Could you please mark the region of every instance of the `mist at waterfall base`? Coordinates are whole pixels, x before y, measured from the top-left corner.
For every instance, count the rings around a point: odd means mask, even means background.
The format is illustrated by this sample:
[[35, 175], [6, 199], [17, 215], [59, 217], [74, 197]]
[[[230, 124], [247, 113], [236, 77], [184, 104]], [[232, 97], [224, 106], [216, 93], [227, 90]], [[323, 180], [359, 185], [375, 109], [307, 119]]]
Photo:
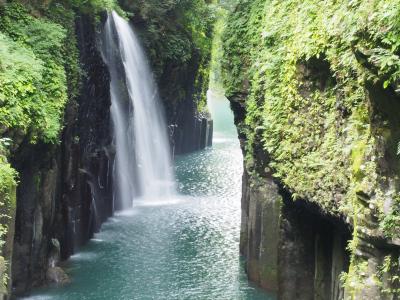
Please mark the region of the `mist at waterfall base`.
[[175, 167], [179, 197], [176, 201], [159, 205], [135, 205], [130, 213], [117, 215], [104, 224], [100, 233], [67, 262], [65, 267], [72, 280], [72, 284], [59, 288], [53, 288], [37, 291], [31, 299], [83, 299], [117, 299], [121, 300], [136, 299], [208, 299], [212, 300], [227, 299], [275, 299], [269, 295], [249, 284], [238, 251], [239, 245], [242, 156], [227, 100], [210, 92], [210, 106], [215, 122], [214, 144], [212, 148], [176, 158]]
[[[242, 172], [242, 156], [228, 101], [217, 93], [208, 92], [208, 96], [210, 109], [214, 120], [214, 138], [213, 147], [194, 153], [177, 157], [175, 161], [176, 186], [177, 192], [171, 194], [171, 185], [160, 184], [158, 192], [147, 197], [153, 201], [133, 201], [133, 207], [117, 214], [106, 222], [99, 233], [65, 263], [63, 267], [71, 278], [72, 283], [62, 287], [52, 287], [36, 290], [29, 299], [79, 299], [83, 300], [102, 299], [128, 300], [133, 299], [211, 299], [275, 299], [248, 282], [239, 252], [241, 180]], [[129, 155], [131, 139], [126, 134], [136, 134], [131, 124], [127, 120], [132, 114], [127, 103], [119, 102], [123, 96], [118, 88], [121, 79], [117, 79], [111, 86], [114, 99], [112, 110], [115, 126], [125, 129], [115, 133], [117, 146], [119, 138], [127, 138], [125, 148], [120, 149], [118, 164], [125, 168], [118, 176], [136, 176], [133, 164], [142, 159], [136, 155], [134, 163], [128, 165], [125, 155]], [[173, 174], [168, 171], [168, 160], [160, 169], [166, 171], [160, 179], [159, 174], [150, 175], [163, 181]], [[134, 183], [126, 182], [130, 185], [122, 185], [119, 193], [127, 192], [136, 193]], [[127, 52], [118, 53], [114, 44], [110, 49], [122, 57], [126, 66], [129, 62]], [[108, 64], [113, 64], [113, 56], [106, 52]], [[110, 43], [116, 43], [111, 33], [108, 37]], [[111, 67], [111, 77], [119, 69]], [[110, 30], [115, 30], [114, 25], [109, 22]], [[133, 196], [124, 199], [129, 204]], [[114, 16], [114, 24], [121, 21]], [[162, 194], [163, 188], [169, 196]], [[129, 78], [125, 78], [129, 88]], [[129, 98], [134, 101], [135, 94]], [[169, 156], [167, 147], [164, 152]], [[141, 195], [150, 195], [142, 191]]]

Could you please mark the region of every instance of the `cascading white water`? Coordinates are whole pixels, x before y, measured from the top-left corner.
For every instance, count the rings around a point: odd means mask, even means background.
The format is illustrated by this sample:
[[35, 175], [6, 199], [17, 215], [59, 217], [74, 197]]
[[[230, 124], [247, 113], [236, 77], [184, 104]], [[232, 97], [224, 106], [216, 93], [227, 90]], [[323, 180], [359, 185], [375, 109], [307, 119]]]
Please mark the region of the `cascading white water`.
[[163, 110], [158, 96], [158, 92], [146, 58], [138, 40], [128, 22], [119, 16], [116, 12], [112, 12], [108, 16], [104, 31], [103, 50], [103, 56], [109, 68], [111, 77], [111, 115], [113, 123], [116, 152], [114, 176], [115, 188], [115, 198], [122, 209], [131, 207], [134, 196], [147, 201], [156, 200], [169, 197], [174, 192], [174, 181], [166, 125], [163, 114]]

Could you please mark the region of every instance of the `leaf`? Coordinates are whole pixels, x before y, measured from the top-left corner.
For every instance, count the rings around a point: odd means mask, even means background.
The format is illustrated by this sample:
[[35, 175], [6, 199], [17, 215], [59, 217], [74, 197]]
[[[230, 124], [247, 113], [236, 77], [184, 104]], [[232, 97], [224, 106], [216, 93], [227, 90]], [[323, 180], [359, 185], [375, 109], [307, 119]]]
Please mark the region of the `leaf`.
[[389, 79], [388, 81], [387, 79], [383, 84], [383, 88], [386, 89], [387, 89], [390, 83]]

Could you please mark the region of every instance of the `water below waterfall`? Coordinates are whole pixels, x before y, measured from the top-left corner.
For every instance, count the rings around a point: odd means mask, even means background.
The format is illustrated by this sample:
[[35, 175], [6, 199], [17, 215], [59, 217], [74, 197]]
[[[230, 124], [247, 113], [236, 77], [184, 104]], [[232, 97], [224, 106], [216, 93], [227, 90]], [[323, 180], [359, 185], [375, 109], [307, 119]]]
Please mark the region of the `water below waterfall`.
[[179, 195], [175, 200], [166, 202], [138, 203], [130, 210], [114, 217], [104, 224], [100, 233], [67, 262], [65, 267], [72, 280], [70, 285], [59, 288], [49, 288], [36, 291], [30, 299], [38, 299], [123, 300], [137, 299], [142, 300], [153, 299], [157, 300], [194, 299], [209, 300], [264, 299], [270, 300], [274, 298], [248, 283], [238, 251], [239, 246], [242, 157], [227, 100], [210, 92], [209, 101], [215, 124], [214, 146], [208, 149], [176, 158], [175, 165]]

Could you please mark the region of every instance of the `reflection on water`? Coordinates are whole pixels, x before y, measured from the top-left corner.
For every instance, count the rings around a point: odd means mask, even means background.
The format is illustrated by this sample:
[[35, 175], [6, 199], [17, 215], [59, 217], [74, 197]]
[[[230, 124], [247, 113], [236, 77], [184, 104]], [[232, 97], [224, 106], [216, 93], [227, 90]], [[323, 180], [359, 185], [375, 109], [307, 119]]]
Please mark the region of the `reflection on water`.
[[274, 299], [248, 283], [238, 253], [240, 222], [240, 205], [242, 158], [227, 101], [214, 96], [210, 105], [215, 121], [215, 138], [213, 148], [176, 158], [176, 172], [180, 195], [173, 201], [166, 203], [161, 200], [149, 206], [138, 202], [130, 211], [118, 214], [103, 225], [102, 231], [68, 262], [67, 269], [73, 280], [72, 284], [62, 288], [37, 291], [34, 299]]

